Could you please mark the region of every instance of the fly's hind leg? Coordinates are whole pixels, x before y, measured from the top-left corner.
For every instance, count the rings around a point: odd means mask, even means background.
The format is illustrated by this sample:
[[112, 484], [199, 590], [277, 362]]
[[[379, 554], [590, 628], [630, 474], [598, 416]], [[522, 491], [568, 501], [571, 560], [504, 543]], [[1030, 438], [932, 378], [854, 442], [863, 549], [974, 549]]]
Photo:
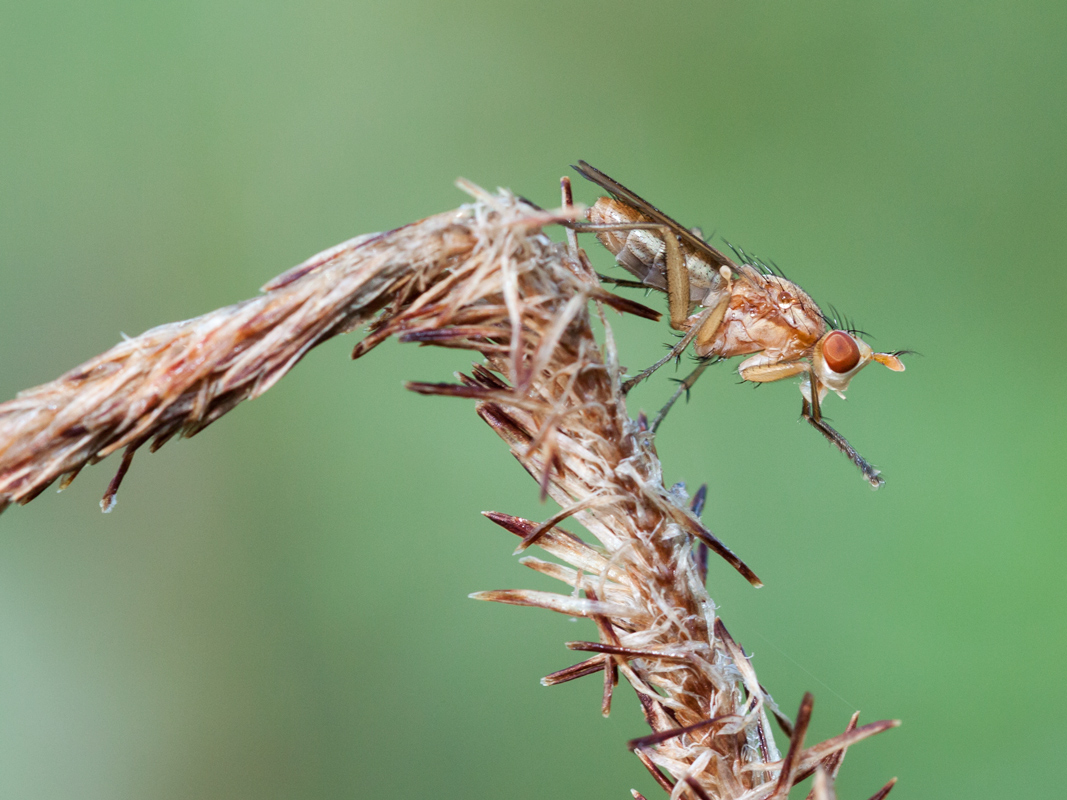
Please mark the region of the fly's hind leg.
[[[573, 208], [573, 196], [570, 178], [564, 175], [560, 180], [562, 200], [562, 206], [564, 210], [568, 211]], [[571, 226], [565, 226], [567, 243], [572, 255], [576, 257], [579, 252], [577, 234]]]
[[840, 450], [861, 472], [866, 480], [876, 489], [881, 487], [885, 482], [878, 470], [861, 456], [847, 441], [840, 433], [826, 423], [822, 418], [818, 400], [818, 386], [812, 385], [812, 397], [814, 402], [810, 403], [807, 399], [803, 399], [802, 416], [832, 444]]
[[671, 408], [684, 393], [688, 400], [688, 394], [691, 388], [707, 368], [719, 360], [715, 357], [702, 358], [694, 371], [683, 380], [679, 382], [679, 386], [673, 395], [659, 412], [652, 422], [649, 429], [653, 436]]
[[[706, 326], [719, 310], [718, 306], [704, 310], [695, 320], [687, 332], [670, 350], [664, 357], [622, 384], [622, 393], [626, 394], [641, 381], [648, 377], [667, 362], [679, 357], [688, 346]], [[718, 319], [721, 323], [721, 312]]]
[[[670, 350], [666, 356], [624, 383], [622, 387], [623, 394], [627, 393], [638, 383], [646, 378], [670, 360], [679, 357], [689, 343], [695, 339], [697, 352], [702, 358], [709, 353], [710, 347], [717, 337], [718, 332], [729, 306], [730, 294], [730, 272], [725, 266], [721, 270], [726, 288], [722, 291], [716, 303], [694, 318], [687, 316], [689, 297], [689, 277], [685, 267], [684, 260], [678, 253], [685, 279], [678, 278], [675, 284], [671, 282], [670, 259], [670, 248], [668, 248], [668, 280], [671, 317], [671, 327], [680, 330], [687, 330], [686, 335]], [[674, 291], [677, 284], [681, 284], [685, 292], [684, 298]], [[665, 413], [676, 400], [676, 395], [667, 405], [660, 415]], [[704, 369], [698, 369], [697, 378]]]
[[[676, 330], [689, 331], [690, 281], [683, 251], [677, 235], [669, 226], [653, 222], [625, 222], [623, 223], [575, 223], [568, 225], [568, 237], [575, 232], [616, 232], [640, 230], [652, 231], [662, 236], [665, 247], [665, 268], [671, 327]], [[564, 200], [565, 206], [569, 201], [569, 182], [564, 189]]]
[[595, 232], [600, 231], [653, 230], [662, 235], [665, 246], [666, 275], [671, 328], [687, 332], [684, 337], [670, 350], [666, 356], [624, 383], [621, 388], [624, 395], [664, 364], [680, 355], [697, 334], [707, 317], [714, 309], [709, 310], [692, 322], [688, 314], [690, 299], [690, 282], [684, 255], [676, 233], [667, 226], [643, 222], [637, 223], [582, 224], [570, 226], [571, 230]]
[[599, 273], [596, 273], [598, 279], [603, 283], [607, 283], [617, 287], [645, 289], [647, 293], [651, 288], [646, 284], [640, 281], [623, 279], [619, 279]]
[[[578, 245], [577, 232], [572, 223], [565, 223], [567, 250], [576, 263], [579, 276], [593, 281], [594, 276], [599, 277], [593, 268], [585, 252]], [[560, 180], [562, 208], [569, 213], [573, 208], [573, 197], [570, 177], [563, 176]]]
[[698, 339], [698, 346], [711, 344], [728, 308], [731, 273], [725, 266], [720, 271], [726, 283], [726, 291], [721, 292], [716, 304], [695, 318], [688, 316], [691, 299], [689, 272], [678, 235], [668, 226], [651, 223], [610, 223], [606, 224], [581, 224], [570, 226], [573, 231], [594, 231], [652, 230], [662, 235], [665, 246], [665, 265], [670, 323], [673, 329], [686, 332], [682, 339], [660, 360], [623, 383], [622, 392], [626, 394], [641, 381], [648, 377], [667, 362], [680, 356], [694, 338]]

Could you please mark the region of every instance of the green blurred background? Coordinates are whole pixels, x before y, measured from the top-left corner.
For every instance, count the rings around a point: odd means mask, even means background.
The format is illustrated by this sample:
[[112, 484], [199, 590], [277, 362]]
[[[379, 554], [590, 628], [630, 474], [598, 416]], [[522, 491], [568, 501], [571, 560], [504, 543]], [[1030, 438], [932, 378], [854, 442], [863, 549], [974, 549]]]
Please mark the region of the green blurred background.
[[[855, 445], [886, 471], [888, 486], [876, 493], [799, 418], [795, 386], [740, 387], [731, 366], [715, 368], [665, 424], [659, 444], [668, 479], [711, 484], [707, 520], [768, 584], [757, 592], [719, 563], [708, 580], [728, 625], [753, 654], [762, 681], [791, 714], [806, 689], [817, 695], [814, 736], [833, 736], [856, 708], [866, 719], [901, 717], [905, 726], [850, 751], [839, 784], [841, 798], [865, 798], [893, 774], [902, 798], [1055, 796], [1064, 746], [1064, 497], [1063, 256], [1067, 201], [1067, 9], [1059, 2], [370, 3], [184, 2], [4, 3], [0, 20], [0, 399], [53, 378], [129, 334], [237, 301], [303, 258], [359, 233], [385, 229], [464, 203], [457, 175], [555, 204], [559, 175], [585, 157], [677, 216], [775, 261], [817, 298], [849, 313], [881, 349], [918, 349], [902, 376], [874, 366], [826, 410]], [[193, 439], [138, 458], [109, 517], [96, 508], [116, 460], [0, 518], [0, 798], [623, 798], [631, 787], [660, 796], [623, 742], [646, 731], [628, 689], [603, 721], [596, 679], [545, 690], [536, 679], [575, 660], [561, 642], [595, 635], [590, 625], [541, 612], [469, 602], [471, 590], [550, 584], [515, 564], [512, 538], [477, 515], [483, 508], [545, 518], [533, 484], [464, 401], [412, 396], [403, 380], [445, 380], [470, 363], [460, 354], [387, 344], [353, 365], [349, 337], [318, 348], [278, 387]], [[619, 318], [624, 362], [640, 368], [661, 354], [667, 326]], [[635, 394], [635, 404], [654, 411], [672, 388], [665, 373]]]

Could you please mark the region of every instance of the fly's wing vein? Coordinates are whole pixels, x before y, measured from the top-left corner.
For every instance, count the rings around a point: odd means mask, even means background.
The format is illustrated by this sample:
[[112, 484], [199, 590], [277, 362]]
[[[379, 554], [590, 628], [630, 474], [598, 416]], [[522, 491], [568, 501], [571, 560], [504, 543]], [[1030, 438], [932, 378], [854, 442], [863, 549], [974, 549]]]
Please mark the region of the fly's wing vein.
[[685, 246], [703, 255], [715, 266], [726, 266], [736, 272], [738, 267], [732, 260], [653, 205], [602, 172], [593, 167], [582, 159], [574, 167], [583, 177], [597, 184], [623, 202], [631, 206], [654, 221], [670, 227], [679, 237]]
[[[814, 328], [821, 330], [824, 316], [815, 301], [796, 284], [773, 273], [763, 273], [755, 266], [748, 264], [739, 265], [643, 198], [583, 160], [573, 166], [582, 176], [606, 190], [618, 199], [652, 220], [670, 227], [679, 237], [686, 247], [702, 255], [716, 267], [726, 266], [774, 307], [774, 311], [792, 328], [802, 335], [811, 336]], [[796, 319], [793, 313], [783, 315], [778, 302], [783, 300], [794, 308], [798, 307], [800, 319]]]

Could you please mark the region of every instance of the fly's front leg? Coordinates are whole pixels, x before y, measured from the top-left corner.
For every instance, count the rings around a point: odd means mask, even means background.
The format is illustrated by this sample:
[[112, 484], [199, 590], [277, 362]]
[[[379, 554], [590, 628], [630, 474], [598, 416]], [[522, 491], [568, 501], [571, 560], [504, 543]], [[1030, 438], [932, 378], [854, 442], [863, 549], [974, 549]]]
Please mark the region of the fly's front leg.
[[885, 483], [878, 470], [861, 456], [847, 441], [840, 433], [823, 421], [818, 400], [818, 385], [812, 380], [811, 404], [807, 399], [803, 399], [802, 416], [830, 442], [849, 458], [852, 463], [859, 468], [865, 479], [876, 489], [881, 487]]

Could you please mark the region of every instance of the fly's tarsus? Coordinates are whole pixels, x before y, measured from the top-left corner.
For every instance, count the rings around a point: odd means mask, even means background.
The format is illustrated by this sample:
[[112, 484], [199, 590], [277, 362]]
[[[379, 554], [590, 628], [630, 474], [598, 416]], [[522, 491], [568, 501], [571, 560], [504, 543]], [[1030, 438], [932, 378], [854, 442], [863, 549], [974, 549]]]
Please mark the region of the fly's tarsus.
[[814, 413], [808, 401], [804, 399], [802, 409], [802, 417], [806, 420], [849, 459], [860, 471], [873, 488], [877, 489], [885, 484], [885, 479], [881, 477], [880, 471], [858, 453], [841, 434]]

